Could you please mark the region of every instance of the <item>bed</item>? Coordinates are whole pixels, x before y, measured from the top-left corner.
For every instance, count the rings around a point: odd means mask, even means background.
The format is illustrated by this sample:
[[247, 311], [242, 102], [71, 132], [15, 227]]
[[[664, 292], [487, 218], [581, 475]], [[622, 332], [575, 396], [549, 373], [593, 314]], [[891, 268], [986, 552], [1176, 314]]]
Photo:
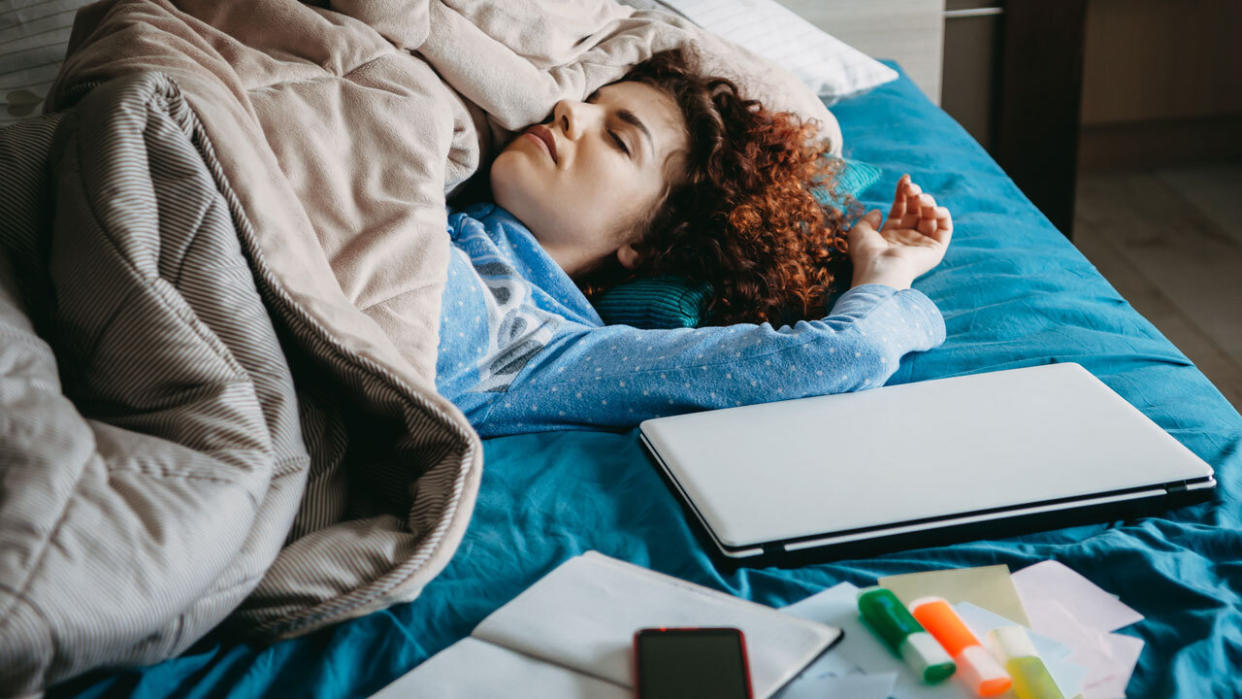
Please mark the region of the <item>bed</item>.
[[884, 176], [861, 197], [869, 206], [884, 206], [898, 178], [907, 172], [956, 214], [955, 237], [943, 265], [915, 283], [940, 306], [949, 335], [941, 348], [906, 358], [891, 384], [1063, 361], [1079, 362], [1214, 467], [1219, 483], [1214, 500], [1154, 516], [787, 569], [717, 570], [669, 491], [642, 452], [636, 432], [555, 432], [485, 440], [483, 479], [470, 524], [449, 565], [414, 600], [293, 639], [259, 648], [213, 632], [177, 658], [143, 668], [98, 670], [52, 688], [50, 696], [362, 696], [374, 692], [467, 634], [484, 617], [572, 555], [594, 550], [766, 604], [781, 607], [843, 580], [865, 586], [881, 575], [1004, 562], [1013, 570], [1044, 559], [1059, 559], [1145, 615], [1145, 621], [1121, 631], [1146, 641], [1128, 690], [1130, 696], [1195, 697], [1236, 695], [1235, 669], [1242, 665], [1242, 417], [1185, 356], [1127, 303], [951, 117], [934, 107], [904, 74], [896, 81], [832, 107], [845, 132], [845, 156], [881, 167]]

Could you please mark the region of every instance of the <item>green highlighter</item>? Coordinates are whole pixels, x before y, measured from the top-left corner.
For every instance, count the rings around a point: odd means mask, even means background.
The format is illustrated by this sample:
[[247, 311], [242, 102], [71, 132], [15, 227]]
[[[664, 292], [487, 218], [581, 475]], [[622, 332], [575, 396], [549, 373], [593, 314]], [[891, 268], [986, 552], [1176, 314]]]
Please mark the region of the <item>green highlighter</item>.
[[885, 642], [892, 652], [903, 659], [925, 683], [931, 684], [941, 682], [955, 673], [956, 666], [945, 650], [921, 625], [891, 591], [882, 587], [874, 586], [859, 590], [857, 599], [860, 615], [868, 627]]

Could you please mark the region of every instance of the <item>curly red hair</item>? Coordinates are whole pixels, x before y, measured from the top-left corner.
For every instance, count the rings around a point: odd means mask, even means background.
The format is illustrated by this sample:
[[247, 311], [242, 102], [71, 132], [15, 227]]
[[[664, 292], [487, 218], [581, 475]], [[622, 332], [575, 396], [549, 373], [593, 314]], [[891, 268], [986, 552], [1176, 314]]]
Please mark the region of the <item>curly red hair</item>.
[[[695, 75], [680, 50], [659, 52], [621, 78], [654, 86], [675, 98], [685, 120], [689, 145], [682, 174], [672, 177], [659, 203], [640, 225], [639, 263], [630, 271], [611, 261], [578, 281], [590, 299], [616, 285], [637, 277], [672, 275], [712, 285], [713, 297], [707, 310], [708, 324], [768, 321], [776, 325], [825, 316], [828, 297], [843, 290], [842, 282], [848, 282], [846, 216], [856, 216], [860, 207], [854, 200], [835, 191], [841, 160], [827, 157], [832, 144], [819, 137], [819, 123], [787, 112], [769, 112], [758, 101], [743, 99], [732, 81]], [[840, 209], [823, 205], [815, 195], [817, 188], [844, 206]]]

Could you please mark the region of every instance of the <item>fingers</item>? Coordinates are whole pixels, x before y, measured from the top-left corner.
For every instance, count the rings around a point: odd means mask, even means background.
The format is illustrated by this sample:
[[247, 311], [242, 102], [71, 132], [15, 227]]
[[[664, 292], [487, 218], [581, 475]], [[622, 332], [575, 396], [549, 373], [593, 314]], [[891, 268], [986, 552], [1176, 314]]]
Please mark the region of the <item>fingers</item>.
[[952, 217], [948, 208], [936, 204], [934, 197], [928, 194], [919, 194], [917, 201], [918, 211], [917, 220], [913, 221], [910, 227], [942, 244], [947, 244], [953, 229]]
[[898, 183], [889, 217], [883, 226], [887, 228], [908, 229], [916, 227], [919, 219], [922, 206], [920, 202], [922, 191], [918, 185], [912, 182], [909, 174], [904, 174]]
[[917, 214], [917, 220], [914, 226], [920, 233], [929, 234], [936, 229], [936, 222], [935, 215], [937, 206], [934, 198], [929, 194], [921, 194], [916, 198]]
[[[922, 191], [921, 187], [913, 182], [909, 174], [905, 174], [899, 179], [888, 219], [884, 224], [885, 228], [898, 228], [913, 229], [941, 243], [947, 243], [953, 229], [952, 217], [947, 207], [938, 206], [933, 196]], [[880, 220], [876, 219], [871, 226], [879, 228]], [[878, 210], [867, 213], [868, 218], [874, 214], [878, 215]]]
[[935, 218], [937, 222], [937, 229], [952, 230], [952, 217], [948, 208], [943, 206], [937, 206], [935, 209]]
[[865, 213], [863, 217], [847, 232], [847, 239], [851, 246], [857, 244], [854, 242], [864, 237], [869, 233], [878, 230], [882, 221], [882, 213], [878, 208]]
[[930, 230], [925, 231], [919, 230], [932, 238], [942, 245], [947, 245], [951, 237], [953, 229], [953, 224], [951, 214], [947, 207], [939, 206], [934, 208], [934, 226], [929, 226]]
[[907, 195], [907, 188], [912, 184], [909, 175], [905, 174], [899, 180], [894, 197], [893, 203], [889, 215], [889, 221], [897, 221], [906, 215]]
[[940, 206], [936, 206], [933, 199], [931, 205], [923, 206], [921, 210], [920, 217], [917, 226], [918, 230], [923, 233], [929, 235], [935, 231], [946, 226], [951, 229], [952, 222], [951, 215], [946, 207]]
[[911, 181], [908, 181], [905, 196], [906, 201], [905, 208], [905, 212], [907, 216], [912, 216], [916, 221], [920, 213], [921, 207], [921, 197], [923, 196], [921, 187]]
[[922, 190], [918, 185], [913, 183], [909, 174], [904, 174], [898, 182], [889, 216], [889, 220], [896, 223], [908, 215], [913, 214], [917, 215], [919, 211], [918, 198]]

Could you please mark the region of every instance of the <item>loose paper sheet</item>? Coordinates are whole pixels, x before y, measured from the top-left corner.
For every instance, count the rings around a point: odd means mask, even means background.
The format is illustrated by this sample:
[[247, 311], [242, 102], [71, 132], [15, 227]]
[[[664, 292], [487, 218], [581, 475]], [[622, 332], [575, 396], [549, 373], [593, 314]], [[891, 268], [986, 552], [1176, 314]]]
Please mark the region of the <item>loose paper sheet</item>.
[[814, 677], [801, 677], [789, 685], [777, 695], [778, 699], [888, 699], [892, 696], [897, 673], [864, 674], [860, 672], [842, 675], [822, 675]]
[[1067, 645], [1072, 649], [1071, 662], [1084, 666], [1088, 671], [1084, 683], [1084, 696], [1089, 699], [1124, 696], [1124, 691], [1144, 643], [1140, 638], [1108, 633], [1081, 624], [1075, 616], [1055, 600], [1046, 599], [1031, 607], [1036, 630]]
[[1015, 572], [1012, 576], [1016, 588], [1033, 621], [1033, 628], [1071, 647], [1074, 653], [1071, 659], [1087, 668], [1083, 694], [1088, 699], [1123, 697], [1132, 672], [1144, 645], [1141, 639], [1110, 632], [1142, 620], [1143, 616], [1080, 574], [1057, 561], [1050, 560], [1034, 564]]
[[1110, 632], [1142, 620], [1143, 616], [1094, 584], [1088, 579], [1058, 561], [1050, 560], [1037, 563], [1017, 571], [1011, 576], [1018, 595], [1031, 614], [1035, 617], [1034, 607], [1040, 606], [1049, 601], [1055, 601], [1082, 625], [1104, 632]]
[[942, 597], [952, 604], [970, 602], [1021, 625], [1030, 627], [1027, 610], [1019, 596], [1006, 565], [994, 565], [980, 567], [949, 569], [883, 577], [878, 579], [878, 584], [892, 591], [903, 603], [908, 604], [919, 597], [932, 596]]
[[1113, 660], [1113, 674], [1086, 686], [1084, 692], [1085, 699], [1123, 699], [1126, 695], [1126, 688], [1145, 643], [1140, 639], [1125, 635], [1109, 633], [1105, 636], [1107, 649]]
[[[860, 697], [872, 695], [835, 693], [838, 681], [862, 673], [872, 676], [894, 674], [896, 678], [889, 695], [895, 699], [964, 699], [974, 694], [955, 678], [936, 685], [926, 685], [864, 625], [858, 614], [856, 599], [858, 588], [850, 583], [842, 583], [785, 608], [780, 611], [842, 628], [846, 636], [827, 654], [813, 664], [779, 695], [779, 699], [801, 699], [805, 697]], [[1069, 698], [1075, 696], [1083, 686], [1086, 669], [1070, 660], [1071, 649], [1050, 638], [1031, 632], [1030, 636], [1051, 674]], [[970, 603], [953, 605], [973, 631], [982, 638], [991, 629], [1016, 623]]]
[[[811, 677], [847, 676], [859, 672], [875, 675], [897, 674], [890, 696], [899, 699], [914, 697], [922, 699], [963, 699], [970, 696], [969, 691], [952, 679], [935, 685], [925, 685], [902, 660], [892, 653], [862, 622], [858, 613], [856, 600], [858, 588], [850, 583], [842, 583], [794, 604], [781, 608], [783, 612], [843, 628], [845, 636], [826, 656], [809, 667], [789, 688], [804, 691]], [[849, 695], [831, 695], [826, 691], [819, 696], [828, 697]]]
[[[1027, 633], [1041, 659], [1064, 696], [1072, 698], [1082, 692], [1088, 671], [1086, 667], [1074, 663], [1072, 659], [1073, 653], [1072, 649], [1052, 639], [1033, 631], [1028, 628]], [[968, 602], [954, 605], [959, 615], [983, 643], [988, 632], [994, 629], [1014, 625], [1014, 622]]]

